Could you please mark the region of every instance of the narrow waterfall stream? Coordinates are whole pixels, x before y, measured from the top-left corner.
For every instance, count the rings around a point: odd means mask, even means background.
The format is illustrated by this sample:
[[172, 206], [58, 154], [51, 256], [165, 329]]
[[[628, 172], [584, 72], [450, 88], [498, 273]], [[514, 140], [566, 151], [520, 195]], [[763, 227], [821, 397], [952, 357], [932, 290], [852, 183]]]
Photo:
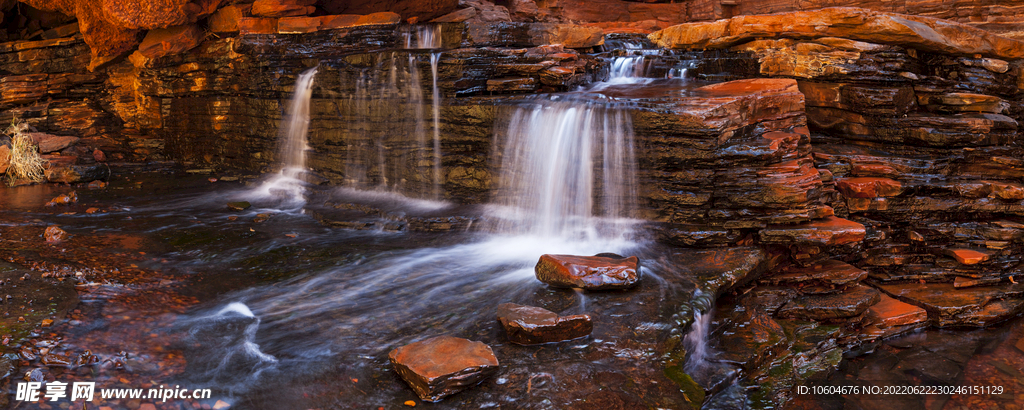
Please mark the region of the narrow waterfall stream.
[[279, 156], [280, 171], [254, 190], [249, 196], [258, 201], [274, 201], [277, 208], [295, 210], [300, 209], [306, 203], [303, 177], [308, 170], [306, 163], [306, 153], [309, 148], [307, 137], [310, 120], [310, 104], [314, 79], [318, 69], [314, 67], [303, 72], [298, 76], [295, 86], [295, 92], [288, 105], [288, 110], [281, 129]]

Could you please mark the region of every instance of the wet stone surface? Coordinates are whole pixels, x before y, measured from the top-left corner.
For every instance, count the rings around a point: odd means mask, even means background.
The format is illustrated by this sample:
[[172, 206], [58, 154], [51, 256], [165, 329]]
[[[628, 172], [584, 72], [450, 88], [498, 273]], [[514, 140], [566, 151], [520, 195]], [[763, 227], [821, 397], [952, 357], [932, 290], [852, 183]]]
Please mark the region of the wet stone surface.
[[499, 321], [505, 329], [511, 342], [524, 345], [530, 345], [566, 341], [587, 336], [592, 332], [594, 326], [589, 315], [582, 315], [560, 316], [555, 313], [542, 308], [519, 305], [511, 303], [505, 303], [498, 306], [497, 315]]
[[542, 255], [535, 269], [537, 279], [551, 286], [567, 288], [580, 288], [586, 290], [603, 290], [626, 289], [634, 287], [641, 278], [639, 260], [636, 256], [624, 257], [616, 255], [606, 256], [600, 254], [595, 256], [549, 255]]
[[398, 374], [408, 383], [423, 401], [437, 401], [478, 383], [497, 372], [499, 363], [490, 347], [482, 343], [448, 336], [439, 336], [397, 348], [389, 353], [389, 358]]

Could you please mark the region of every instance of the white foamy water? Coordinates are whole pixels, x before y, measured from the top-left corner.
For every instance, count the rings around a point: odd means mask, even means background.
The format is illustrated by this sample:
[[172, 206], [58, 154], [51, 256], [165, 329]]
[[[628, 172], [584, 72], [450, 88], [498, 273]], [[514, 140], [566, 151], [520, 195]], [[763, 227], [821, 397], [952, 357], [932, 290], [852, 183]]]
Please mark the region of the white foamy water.
[[299, 210], [306, 202], [304, 195], [306, 183], [301, 179], [304, 173], [308, 172], [306, 165], [306, 152], [309, 148], [307, 138], [310, 119], [310, 102], [312, 95], [312, 86], [318, 68], [314, 67], [301, 73], [296, 82], [294, 95], [288, 106], [288, 112], [281, 129], [281, 145], [279, 149], [279, 162], [281, 170], [245, 196], [257, 201], [274, 201], [279, 203], [274, 207], [284, 210]]
[[423, 25], [416, 25], [403, 28], [402, 35], [404, 39], [404, 49], [436, 49], [441, 47], [441, 26], [437, 24], [425, 24]]
[[503, 219], [498, 231], [508, 234], [544, 235], [575, 240], [590, 240], [621, 235], [634, 210], [635, 194], [635, 163], [631, 120], [627, 112], [602, 101], [586, 99], [560, 99], [543, 97], [531, 100], [514, 109], [504, 134], [497, 132], [495, 146], [502, 149], [494, 154], [501, 162], [495, 205], [491, 214]]

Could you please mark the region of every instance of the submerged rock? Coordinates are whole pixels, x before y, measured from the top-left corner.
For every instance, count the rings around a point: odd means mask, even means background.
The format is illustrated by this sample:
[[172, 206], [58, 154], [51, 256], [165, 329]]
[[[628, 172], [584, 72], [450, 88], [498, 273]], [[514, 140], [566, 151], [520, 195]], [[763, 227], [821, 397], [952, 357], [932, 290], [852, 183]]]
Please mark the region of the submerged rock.
[[44, 233], [44, 237], [46, 238], [46, 242], [53, 243], [58, 243], [64, 241], [68, 239], [68, 235], [66, 232], [56, 225], [52, 225], [47, 227]]
[[553, 287], [580, 288], [589, 290], [627, 289], [636, 285], [640, 279], [639, 264], [638, 258], [634, 256], [623, 258], [617, 255], [602, 254], [595, 256], [552, 255], [542, 255], [535, 269], [537, 279]]
[[509, 303], [505, 303], [498, 306], [497, 317], [506, 331], [511, 342], [523, 345], [529, 345], [565, 341], [587, 336], [593, 331], [593, 324], [589, 315], [560, 316], [555, 313], [542, 308]]
[[46, 204], [46, 206], [67, 205], [78, 202], [77, 191], [72, 191], [71, 193], [65, 194], [60, 195], [54, 198]]
[[246, 201], [240, 201], [238, 202], [231, 202], [227, 203], [227, 207], [231, 210], [236, 211], [241, 211], [247, 209], [251, 207], [250, 203]]
[[421, 400], [435, 402], [475, 384], [492, 375], [498, 371], [498, 361], [490, 347], [483, 343], [449, 336], [438, 336], [394, 349], [389, 353], [389, 358], [396, 371], [414, 390]]

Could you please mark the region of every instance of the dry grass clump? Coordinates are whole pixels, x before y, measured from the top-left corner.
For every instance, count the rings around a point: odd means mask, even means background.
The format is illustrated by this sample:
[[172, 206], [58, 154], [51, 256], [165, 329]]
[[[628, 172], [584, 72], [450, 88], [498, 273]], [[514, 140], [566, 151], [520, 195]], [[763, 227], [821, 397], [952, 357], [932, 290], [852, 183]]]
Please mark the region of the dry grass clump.
[[15, 119], [9, 127], [3, 132], [11, 138], [10, 164], [7, 173], [8, 184], [12, 185], [19, 180], [29, 180], [35, 182], [44, 182], [44, 161], [38, 152], [38, 148], [33, 140], [28, 134], [28, 123]]

